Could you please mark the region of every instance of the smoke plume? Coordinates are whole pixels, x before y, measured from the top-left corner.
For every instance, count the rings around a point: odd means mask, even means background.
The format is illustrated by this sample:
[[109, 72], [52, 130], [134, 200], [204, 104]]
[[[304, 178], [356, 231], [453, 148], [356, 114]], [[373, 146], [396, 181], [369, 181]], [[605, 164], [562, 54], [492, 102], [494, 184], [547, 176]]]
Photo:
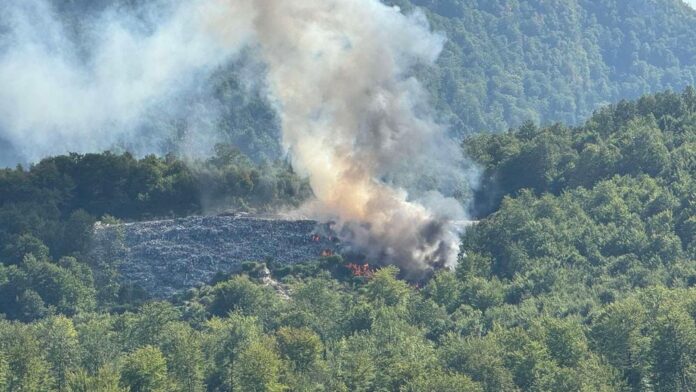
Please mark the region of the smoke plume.
[[198, 90], [207, 88], [207, 79], [215, 69], [235, 58], [248, 38], [216, 26], [239, 26], [238, 32], [251, 31], [246, 11], [239, 13], [235, 6], [214, 1], [183, 1], [179, 3], [158, 3], [158, 7], [134, 9], [110, 8], [96, 15], [84, 14], [85, 21], [69, 20], [45, 0], [8, 0], [0, 9], [0, 133], [0, 140], [12, 146], [13, 154], [0, 157], [0, 164], [11, 164], [14, 157], [30, 163], [47, 156], [69, 152], [91, 152], [121, 146], [138, 154], [161, 152], [172, 131], [169, 126], [176, 120], [187, 119], [186, 130], [191, 133], [184, 142], [192, 149], [199, 145], [204, 148], [212, 135], [205, 123], [215, 117], [210, 104], [191, 108], [189, 97]]
[[[36, 156], [55, 152], [56, 147], [85, 150], [100, 148], [119, 139], [136, 140], [143, 137], [141, 124], [148, 108], [168, 105], [206, 73], [243, 52], [265, 64], [259, 72], [270, 100], [281, 120], [282, 142], [296, 170], [308, 177], [316, 198], [301, 210], [316, 218], [335, 221], [342, 239], [373, 262], [397, 264], [412, 277], [420, 277], [435, 267], [455, 265], [457, 259], [460, 227], [456, 223], [465, 217], [460, 203], [450, 196], [462, 194], [470, 177], [457, 143], [448, 138], [446, 129], [433, 119], [426, 92], [412, 75], [415, 67], [431, 64], [437, 59], [445, 38], [431, 31], [423, 14], [407, 15], [377, 0], [198, 0], [179, 3], [149, 31], [141, 32], [123, 23], [124, 18], [107, 15], [100, 22], [87, 65], [75, 66], [78, 61], [64, 53], [80, 53], [79, 49], [53, 51], [70, 45], [60, 42], [47, 45], [45, 36], [35, 37], [21, 5], [15, 7], [11, 37], [22, 43], [7, 50], [0, 60], [0, 127], [6, 130], [2, 136]], [[60, 40], [67, 35], [57, 27], [50, 37]], [[32, 7], [41, 7], [41, 1], [29, 0]], [[43, 23], [52, 26], [51, 17]], [[36, 57], [47, 60], [36, 64]]]
[[429, 31], [425, 18], [421, 15], [404, 16], [397, 8], [387, 6], [376, 0], [335, 0], [291, 1], [254, 0], [255, 10], [254, 22], [258, 50], [268, 66], [268, 85], [282, 121], [283, 143], [290, 152], [294, 167], [309, 177], [316, 199], [307, 210], [335, 219], [344, 238], [371, 260], [398, 265], [415, 277], [436, 266], [454, 265], [458, 252], [458, 233], [453, 220], [463, 216], [460, 205], [453, 200], [424, 193], [422, 178], [429, 177], [432, 192], [442, 188], [450, 191], [462, 182], [460, 154], [456, 144], [447, 138], [445, 130], [431, 119], [426, 95], [417, 81], [409, 75], [415, 65], [434, 63], [440, 51], [444, 38]]

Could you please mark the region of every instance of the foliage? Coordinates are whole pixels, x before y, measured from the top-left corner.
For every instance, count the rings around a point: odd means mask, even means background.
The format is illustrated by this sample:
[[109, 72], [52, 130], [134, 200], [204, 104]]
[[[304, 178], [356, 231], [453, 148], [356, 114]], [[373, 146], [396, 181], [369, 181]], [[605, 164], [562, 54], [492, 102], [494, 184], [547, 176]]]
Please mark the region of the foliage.
[[425, 13], [434, 29], [447, 37], [443, 51], [435, 67], [423, 70], [417, 75], [425, 82], [442, 119], [446, 119], [460, 135], [484, 131], [504, 131], [530, 120], [539, 123], [563, 122], [576, 125], [602, 105], [668, 89], [679, 90], [696, 82], [693, 41], [696, 36], [696, 12], [678, 0], [595, 1], [581, 0], [389, 0], [410, 14], [416, 7]]
[[214, 156], [205, 161], [185, 162], [171, 155], [161, 158], [150, 155], [139, 160], [127, 153], [119, 155], [108, 152], [100, 154], [73, 154], [45, 159], [26, 170], [21, 167], [0, 170], [0, 242], [3, 246], [0, 257], [5, 263], [19, 263], [28, 252], [40, 259], [46, 258], [49, 250], [55, 258], [85, 251], [90, 240], [93, 222], [99, 217], [142, 220], [157, 217], [180, 216], [219, 209], [266, 210], [299, 203], [311, 194], [308, 185], [297, 177], [285, 162], [255, 164], [236, 149], [223, 145], [218, 145]]
[[[696, 386], [696, 184], [696, 92], [689, 88], [680, 94], [664, 93], [603, 108], [580, 127], [539, 127], [530, 123], [505, 134], [472, 136], [464, 146], [486, 171], [486, 188], [497, 196], [477, 204], [492, 209], [464, 232], [459, 266], [454, 270], [442, 270], [417, 285], [400, 280], [397, 268], [385, 267], [358, 279], [351, 276], [347, 260], [333, 257], [293, 266], [270, 266], [272, 277], [283, 279], [278, 286], [268, 286], [259, 273], [261, 265], [247, 264], [241, 272], [193, 290], [171, 301], [127, 303], [128, 307], [112, 307], [96, 301], [95, 280], [89, 266], [68, 255], [53, 262], [57, 251], [46, 246], [49, 223], [34, 231], [17, 231], [5, 248], [8, 263], [0, 268], [0, 310], [9, 320], [0, 320], [0, 391], [296, 391], [690, 391]], [[84, 213], [60, 213], [67, 198], [56, 206], [56, 222], [72, 214], [77, 228], [85, 226]], [[221, 152], [221, 159], [207, 164], [222, 168], [240, 156]], [[11, 171], [4, 175], [33, 178], [32, 171]], [[82, 206], [86, 214], [94, 213], [87, 199]], [[2, 204], [6, 212], [21, 204]], [[114, 185], [98, 177], [105, 188]], [[51, 184], [45, 190], [62, 189]]]
[[129, 391], [136, 392], [164, 392], [168, 390], [168, 386], [166, 361], [159, 349], [151, 346], [146, 346], [137, 350], [125, 358], [123, 366], [121, 370], [121, 382]]

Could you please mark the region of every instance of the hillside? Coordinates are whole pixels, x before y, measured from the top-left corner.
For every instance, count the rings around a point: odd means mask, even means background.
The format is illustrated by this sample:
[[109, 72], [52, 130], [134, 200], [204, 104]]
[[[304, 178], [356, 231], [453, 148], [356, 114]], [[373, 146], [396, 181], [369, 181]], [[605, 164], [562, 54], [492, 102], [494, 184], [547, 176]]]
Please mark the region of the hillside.
[[339, 252], [339, 244], [332, 240], [327, 227], [311, 220], [290, 220], [269, 217], [221, 216], [179, 218], [177, 219], [96, 226], [90, 257], [101, 260], [111, 260], [115, 262], [121, 284], [143, 292], [150, 298], [168, 299], [174, 294], [210, 283], [217, 274], [242, 273], [244, 262], [254, 262], [284, 266], [317, 259]]
[[696, 12], [678, 0], [640, 0], [628, 2], [619, 0], [497, 0], [491, 1], [413, 0], [393, 2], [407, 9], [415, 5], [425, 9], [435, 29], [445, 32], [449, 40], [435, 70], [423, 72], [438, 107], [446, 118], [452, 119], [457, 128], [464, 133], [486, 130], [499, 131], [518, 126], [529, 119], [537, 123], [562, 122], [575, 125], [590, 115], [599, 106], [667, 89], [680, 90], [696, 81]]
[[[558, 121], [574, 125], [581, 122], [600, 106], [668, 89], [677, 91], [696, 82], [696, 12], [679, 0], [639, 0], [628, 2], [620, 0], [480, 0], [392, 0], [407, 13], [417, 7], [425, 11], [434, 29], [448, 38], [436, 67], [420, 70], [418, 77], [426, 83], [441, 122], [451, 125], [453, 134], [460, 136], [483, 131], [504, 131], [530, 120], [544, 124]], [[249, 65], [242, 60], [225, 65], [209, 75], [208, 88], [188, 92], [178, 99], [184, 108], [213, 107], [216, 115], [204, 117], [221, 142], [229, 142], [254, 159], [274, 159], [281, 155], [279, 121], [261, 89], [249, 89]], [[90, 38], [91, 17], [106, 9], [139, 9], [136, 2], [121, 0], [86, 1], [80, 0], [51, 0], [71, 34], [69, 38], [79, 43]], [[158, 152], [187, 149], [185, 118], [192, 115], [184, 109], [177, 114], [163, 114], [155, 110], [147, 115], [162, 118], [157, 121], [158, 133], [169, 134], [155, 146]], [[4, 139], [0, 129], [0, 164], [13, 166], [21, 157]], [[141, 11], [143, 21], [157, 13], [146, 7]], [[126, 141], [125, 146], [139, 144]]]
[[[483, 131], [503, 131], [529, 120], [539, 123], [562, 122], [573, 125], [582, 122], [599, 106], [669, 89], [676, 91], [696, 82], [696, 12], [679, 0], [640, 0], [629, 2], [617, 0], [390, 0], [408, 13], [418, 7], [426, 13], [434, 29], [447, 37], [445, 48], [435, 68], [422, 71], [419, 76], [426, 81], [443, 121], [452, 123], [454, 130], [460, 135]], [[214, 75], [220, 88], [218, 98], [227, 109], [221, 129], [236, 135], [240, 132], [250, 133], [245, 141], [238, 136], [232, 137], [246, 152], [263, 148], [266, 154], [273, 152], [266, 146], [275, 139], [265, 137], [274, 126], [272, 111], [265, 109], [263, 99], [259, 96], [249, 98], [239, 93], [243, 83], [229, 69]], [[71, 21], [86, 8], [98, 10], [115, 3], [132, 6], [130, 2], [113, 0], [86, 3], [79, 1], [53, 0]], [[264, 138], [263, 143], [253, 144], [258, 137]]]
[[[415, 286], [398, 279], [397, 268], [347, 264], [338, 257], [316, 260], [316, 245], [295, 247], [292, 240], [306, 241], [312, 225], [303, 223], [277, 243], [264, 221], [256, 230], [268, 234], [266, 250], [306, 262], [270, 265], [270, 277], [255, 264], [247, 264], [231, 276], [219, 275], [210, 283], [185, 292], [172, 301], [142, 303], [146, 295], [135, 287], [143, 270], [166, 289], [192, 284], [176, 272], [190, 260], [204, 260], [208, 250], [193, 245], [197, 242], [234, 250], [235, 240], [226, 243], [216, 230], [239, 234], [247, 226], [227, 226], [234, 218], [201, 218], [126, 225], [123, 232], [132, 249], [124, 254], [119, 247], [117, 224], [102, 232], [103, 255], [125, 255], [126, 268], [108, 268], [111, 256], [88, 257], [79, 251], [48, 249], [36, 236], [14, 234], [4, 250], [5, 263], [0, 269], [0, 310], [10, 321], [0, 320], [0, 384], [10, 391], [19, 385], [37, 390], [61, 390], [61, 382], [74, 390], [133, 387], [147, 381], [161, 390], [293, 389], [489, 392], [506, 391], [689, 391], [696, 383], [696, 324], [693, 319], [696, 300], [696, 210], [696, 91], [691, 87], [682, 93], [660, 93], [602, 108], [582, 125], [538, 127], [530, 123], [503, 134], [470, 136], [464, 146], [485, 169], [487, 181], [477, 200], [483, 218], [464, 234], [459, 265]], [[62, 178], [57, 171], [5, 172], [5, 183], [20, 192], [23, 181], [47, 186], [46, 178]], [[79, 216], [68, 211], [52, 225], [65, 225], [66, 241], [83, 240]], [[18, 213], [19, 203], [3, 203], [4, 214]], [[246, 243], [244, 259], [255, 256], [251, 237]], [[6, 234], [19, 229], [6, 219], [3, 228]], [[202, 223], [182, 231], [179, 222]], [[103, 178], [105, 185], [123, 180], [114, 176]]]
[[[186, 147], [187, 109], [212, 104], [220, 115], [200, 126], [221, 131], [228, 143], [213, 144], [211, 156], [145, 155], [123, 152], [75, 153], [45, 157], [31, 165], [0, 169], [0, 392], [283, 392], [287, 391], [386, 392], [696, 392], [696, 86], [696, 59], [696, 12], [679, 0], [393, 0], [405, 13], [420, 5], [434, 27], [449, 36], [443, 54], [433, 66], [438, 39], [419, 22], [375, 0], [295, 0], [203, 1], [204, 8], [181, 8], [153, 44], [147, 33], [171, 0], [52, 0], [70, 35], [80, 43], [106, 14], [118, 23], [133, 23], [139, 34], [115, 34], [125, 42], [145, 42], [144, 47], [174, 49], [175, 58], [217, 65], [189, 95], [159, 104], [175, 115], [147, 123], [144, 144], [172, 130], [162, 149]], [[262, 52], [277, 116], [242, 56], [233, 64], [208, 63], [194, 47], [181, 33], [227, 27], [227, 12], [245, 4]], [[450, 121], [461, 142], [451, 140], [424, 113], [427, 93], [407, 76], [410, 71], [423, 78], [443, 122]], [[44, 33], [37, 9], [45, 0], [27, 0], [10, 6], [24, 10], [27, 31]], [[276, 159], [279, 118], [289, 145], [301, 158]], [[33, 104], [33, 78], [5, 86]], [[20, 158], [0, 129], [0, 163]], [[275, 219], [297, 208], [329, 221]], [[94, 98], [105, 109], [95, 117], [118, 121], [123, 113]], [[39, 95], [41, 111], [53, 125], [50, 95]], [[148, 51], [128, 51], [116, 44], [117, 58], [126, 61]], [[86, 129], [55, 129], [54, 140], [81, 134]], [[468, 202], [469, 217], [441, 184]], [[93, 98], [119, 84], [105, 83], [87, 95]], [[212, 16], [213, 24], [188, 23], [195, 15]], [[47, 80], [65, 80], [47, 61]], [[156, 57], [155, 78], [166, 68], [162, 56]], [[0, 9], [0, 51], [4, 49], [2, 37], [5, 8]], [[79, 114], [62, 124], [86, 125]], [[464, 193], [460, 176], [476, 184]], [[111, 138], [109, 122], [96, 133]], [[39, 34], [43, 38], [62, 40], [63, 35]], [[476, 165], [458, 161], [459, 151]], [[67, 98], [63, 104], [85, 110]]]
[[[392, 0], [387, 2], [398, 5], [407, 13], [416, 7], [426, 12], [433, 29], [447, 36], [445, 48], [435, 68], [422, 71], [419, 76], [425, 80], [443, 121], [450, 123], [459, 135], [483, 131], [503, 131], [529, 120], [539, 123], [559, 122], [577, 124], [583, 121], [597, 108], [615, 102], [669, 89], [677, 91], [696, 83], [696, 12], [679, 0], [640, 0], [628, 2], [619, 0]], [[229, 112], [224, 115], [223, 131], [232, 133], [247, 132], [246, 141], [235, 135], [233, 139], [247, 152], [260, 149], [266, 154], [274, 152], [265, 147], [276, 138], [263, 136], [274, 126], [272, 111], [263, 109], [265, 105], [259, 96], [248, 98], [238, 92], [243, 82], [227, 70], [216, 75], [218, 86], [223, 87], [218, 97]], [[62, 6], [67, 14], [83, 12], [84, 4], [79, 1], [52, 0]], [[98, 9], [116, 1], [111, 0], [100, 3], [90, 2], [90, 7]], [[264, 142], [254, 144], [261, 136]]]

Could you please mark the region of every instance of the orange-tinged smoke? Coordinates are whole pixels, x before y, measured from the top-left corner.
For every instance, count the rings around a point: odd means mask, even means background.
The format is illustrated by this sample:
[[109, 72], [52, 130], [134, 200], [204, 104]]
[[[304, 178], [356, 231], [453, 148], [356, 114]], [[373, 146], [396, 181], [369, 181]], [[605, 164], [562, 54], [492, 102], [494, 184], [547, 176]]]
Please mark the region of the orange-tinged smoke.
[[[294, 168], [308, 177], [316, 198], [302, 210], [317, 217], [335, 220], [342, 239], [373, 260], [398, 265], [414, 277], [440, 266], [452, 266], [458, 257], [459, 229], [454, 221], [462, 218], [462, 208], [458, 202], [441, 194], [460, 189], [466, 178], [459, 149], [447, 136], [445, 129], [432, 119], [427, 97], [420, 85], [411, 75], [414, 67], [434, 63], [442, 46], [443, 38], [430, 32], [423, 16], [406, 16], [396, 8], [387, 6], [377, 0], [219, 0], [229, 7], [211, 18], [210, 27], [224, 36], [249, 37], [249, 51], [264, 63], [269, 98], [278, 111], [282, 124], [283, 143], [291, 158]], [[223, 20], [241, 20], [251, 26], [226, 25]]]

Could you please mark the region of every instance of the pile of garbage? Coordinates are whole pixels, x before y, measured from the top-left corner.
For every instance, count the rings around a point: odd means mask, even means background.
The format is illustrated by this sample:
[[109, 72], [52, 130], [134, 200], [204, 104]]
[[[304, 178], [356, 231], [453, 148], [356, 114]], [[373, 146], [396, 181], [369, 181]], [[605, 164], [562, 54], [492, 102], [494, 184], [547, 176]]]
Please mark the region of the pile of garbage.
[[94, 233], [93, 258], [109, 258], [109, 263], [117, 268], [122, 283], [143, 289], [151, 298], [166, 298], [187, 289], [209, 283], [218, 273], [227, 274], [240, 271], [244, 262], [279, 263], [296, 263], [315, 259], [340, 252], [340, 245], [328, 226], [311, 220], [292, 220], [231, 215], [227, 216], [203, 216], [166, 220], [108, 225], [96, 223]]

